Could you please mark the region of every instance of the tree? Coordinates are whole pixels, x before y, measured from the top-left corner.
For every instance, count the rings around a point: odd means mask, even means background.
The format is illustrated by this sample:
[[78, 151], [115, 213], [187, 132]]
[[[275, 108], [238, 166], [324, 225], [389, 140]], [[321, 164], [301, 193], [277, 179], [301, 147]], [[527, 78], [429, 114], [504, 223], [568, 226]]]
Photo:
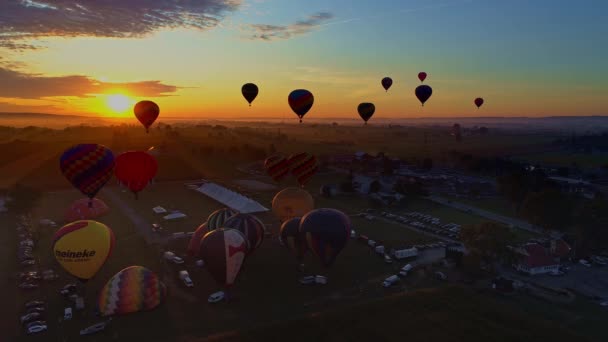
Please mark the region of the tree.
[[608, 247], [608, 202], [600, 196], [591, 200], [583, 202], [572, 215], [576, 218], [574, 225], [577, 238], [576, 249], [578, 255], [585, 256], [590, 252], [600, 250]]
[[530, 192], [526, 197], [521, 207], [521, 212], [522, 216], [531, 222], [547, 230], [558, 230], [563, 231], [567, 229], [572, 219], [571, 210], [574, 204], [571, 197], [561, 193], [560, 191], [554, 188], [546, 188], [542, 191], [538, 192]]
[[479, 260], [490, 266], [496, 261], [504, 260], [509, 257], [509, 251], [507, 247], [514, 239], [513, 233], [506, 227], [494, 222], [484, 222], [476, 225], [467, 225], [463, 226], [460, 232], [460, 238], [468, 251], [472, 254], [479, 256]]

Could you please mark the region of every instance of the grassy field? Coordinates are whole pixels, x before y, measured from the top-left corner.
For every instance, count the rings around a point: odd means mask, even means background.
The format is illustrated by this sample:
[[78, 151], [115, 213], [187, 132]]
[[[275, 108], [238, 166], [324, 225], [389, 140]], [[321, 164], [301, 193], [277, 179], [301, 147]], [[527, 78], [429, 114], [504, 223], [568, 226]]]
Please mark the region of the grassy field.
[[557, 152], [544, 152], [546, 153], [528, 154], [519, 156], [515, 156], [515, 159], [527, 161], [531, 163], [539, 163], [551, 165], [558, 167], [562, 166], [565, 167], [569, 167], [575, 164], [582, 168], [593, 168], [608, 165], [608, 155], [587, 154], [581, 153]]

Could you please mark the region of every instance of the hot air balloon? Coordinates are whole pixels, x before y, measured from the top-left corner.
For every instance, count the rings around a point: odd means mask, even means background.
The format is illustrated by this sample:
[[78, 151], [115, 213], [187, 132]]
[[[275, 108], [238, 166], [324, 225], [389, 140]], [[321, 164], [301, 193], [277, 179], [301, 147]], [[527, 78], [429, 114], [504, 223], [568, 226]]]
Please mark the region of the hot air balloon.
[[294, 217], [301, 217], [310, 211], [314, 209], [314, 201], [312, 195], [302, 188], [290, 187], [279, 191], [274, 197], [272, 201], [272, 208], [273, 212], [282, 223]]
[[358, 112], [361, 118], [364, 120], [365, 124], [367, 124], [367, 122], [373, 115], [375, 111], [375, 107], [374, 104], [370, 103], [362, 103], [358, 105]]
[[70, 206], [66, 211], [64, 217], [66, 222], [71, 222], [79, 220], [87, 220], [96, 218], [104, 215], [109, 211], [109, 207], [101, 200], [97, 198], [92, 198], [92, 205], [90, 208], [89, 205], [90, 199], [86, 198], [82, 198], [73, 202]]
[[288, 102], [291, 108], [294, 112], [299, 118], [301, 124], [303, 116], [312, 108], [314, 101], [314, 96], [310, 91], [302, 89], [298, 89], [291, 92], [288, 97]]
[[158, 306], [166, 297], [166, 287], [155, 273], [144, 267], [140, 266], [130, 266], [120, 271], [108, 280], [100, 292], [98, 299], [98, 307], [99, 311], [102, 316], [120, 315], [142, 311], [152, 310]]
[[198, 255], [199, 253], [200, 242], [205, 234], [209, 232], [210, 231], [207, 225], [207, 223], [203, 223], [197, 228], [191, 238], [187, 247], [187, 254], [189, 257], [193, 257]]
[[299, 262], [302, 260], [307, 249], [306, 243], [304, 235], [300, 233], [299, 229], [300, 221], [301, 217], [295, 217], [286, 221], [281, 225], [280, 232], [280, 237], [281, 241], [286, 248], [296, 257]]
[[149, 127], [153, 124], [158, 117], [160, 112], [159, 106], [155, 103], [151, 101], [145, 100], [137, 103], [134, 107], [134, 113], [136, 117], [145, 128], [147, 133], [149, 131]]
[[239, 231], [235, 229], [228, 229], [220, 228], [207, 233], [200, 242], [199, 256], [203, 259], [207, 270], [220, 286], [231, 287], [235, 282], [247, 254], [248, 246], [246, 237]]
[[432, 89], [430, 86], [426, 85], [419, 85], [415, 90], [415, 94], [416, 96], [422, 104], [424, 107], [424, 103], [431, 97], [432, 93]]
[[113, 152], [103, 145], [93, 144], [80, 144], [67, 149], [60, 158], [60, 169], [64, 176], [78, 189], [90, 199], [89, 204], [92, 208], [92, 199], [105, 184], [111, 179], [115, 165]]
[[153, 179], [156, 175], [158, 168], [158, 164], [155, 158], [146, 152], [140, 151], [131, 151], [120, 154], [116, 159], [115, 175], [119, 182], [123, 185], [129, 188], [136, 198], [139, 192], [143, 190]]
[[334, 209], [323, 208], [321, 209], [316, 209], [303, 216], [300, 222], [299, 232], [304, 234], [306, 239], [307, 247], [314, 252], [321, 261], [322, 265], [326, 267], [331, 266], [337, 256], [346, 245], [349, 239], [351, 228], [350, 218], [341, 211]]
[[251, 104], [257, 96], [258, 94], [258, 86], [252, 83], [247, 83], [242, 86], [242, 94], [249, 104], [250, 107], [252, 105]]
[[425, 82], [424, 81], [427, 77], [427, 73], [425, 72], [419, 72], [418, 77], [421, 82]]
[[305, 152], [301, 152], [293, 155], [289, 157], [289, 167], [293, 175], [295, 176], [298, 183], [302, 187], [307, 184], [314, 174], [316, 174], [318, 170], [318, 165], [317, 160], [315, 156]]
[[215, 211], [208, 216], [207, 223], [209, 230], [212, 230], [222, 228], [225, 221], [231, 217], [237, 214], [237, 212], [231, 209], [227, 208], [223, 208]]
[[81, 220], [65, 225], [56, 232], [53, 237], [53, 252], [60, 265], [68, 272], [82, 281], [85, 281], [93, 277], [103, 265], [111, 254], [115, 243], [115, 238], [111, 229], [102, 223], [91, 220]]
[[288, 175], [290, 170], [289, 163], [288, 159], [282, 155], [277, 154], [267, 158], [264, 163], [264, 167], [267, 173], [274, 181], [279, 182]]
[[393, 82], [391, 78], [389, 77], [384, 77], [381, 81], [381, 83], [383, 87], [387, 92], [390, 87], [391, 87]]
[[476, 98], [474, 101], [474, 103], [477, 107], [478, 108], [482, 106], [484, 102], [483, 98]]
[[246, 238], [248, 242], [248, 255], [260, 246], [264, 238], [265, 228], [263, 223], [255, 216], [248, 214], [237, 214], [227, 219], [224, 223], [223, 228], [231, 228], [240, 231]]

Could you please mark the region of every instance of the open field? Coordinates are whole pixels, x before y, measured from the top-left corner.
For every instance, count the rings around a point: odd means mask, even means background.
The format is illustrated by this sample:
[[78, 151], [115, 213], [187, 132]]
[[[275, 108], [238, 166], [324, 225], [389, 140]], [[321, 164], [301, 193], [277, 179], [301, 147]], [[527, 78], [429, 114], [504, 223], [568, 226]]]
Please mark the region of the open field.
[[566, 152], [546, 152], [544, 153], [535, 153], [513, 156], [514, 159], [527, 161], [531, 163], [537, 163], [555, 166], [556, 167], [569, 167], [575, 164], [583, 168], [591, 168], [602, 167], [608, 164], [608, 155], [604, 154], [590, 154]]

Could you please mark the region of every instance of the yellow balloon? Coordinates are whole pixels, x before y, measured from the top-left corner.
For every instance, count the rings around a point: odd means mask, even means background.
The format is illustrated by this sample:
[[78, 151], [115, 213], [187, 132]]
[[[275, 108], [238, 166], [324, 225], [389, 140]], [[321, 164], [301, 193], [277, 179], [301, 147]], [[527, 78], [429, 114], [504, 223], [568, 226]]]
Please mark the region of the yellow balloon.
[[276, 194], [272, 201], [272, 209], [274, 214], [278, 217], [281, 222], [284, 222], [295, 217], [301, 217], [305, 214], [314, 209], [314, 201], [311, 195], [305, 190], [301, 188], [291, 187], [282, 190]]
[[84, 281], [93, 277], [103, 265], [111, 253], [115, 243], [115, 238], [111, 229], [102, 223], [91, 220], [80, 220], [68, 224], [59, 229], [54, 235], [53, 240], [53, 250], [55, 257], [59, 263], [67, 272]]

